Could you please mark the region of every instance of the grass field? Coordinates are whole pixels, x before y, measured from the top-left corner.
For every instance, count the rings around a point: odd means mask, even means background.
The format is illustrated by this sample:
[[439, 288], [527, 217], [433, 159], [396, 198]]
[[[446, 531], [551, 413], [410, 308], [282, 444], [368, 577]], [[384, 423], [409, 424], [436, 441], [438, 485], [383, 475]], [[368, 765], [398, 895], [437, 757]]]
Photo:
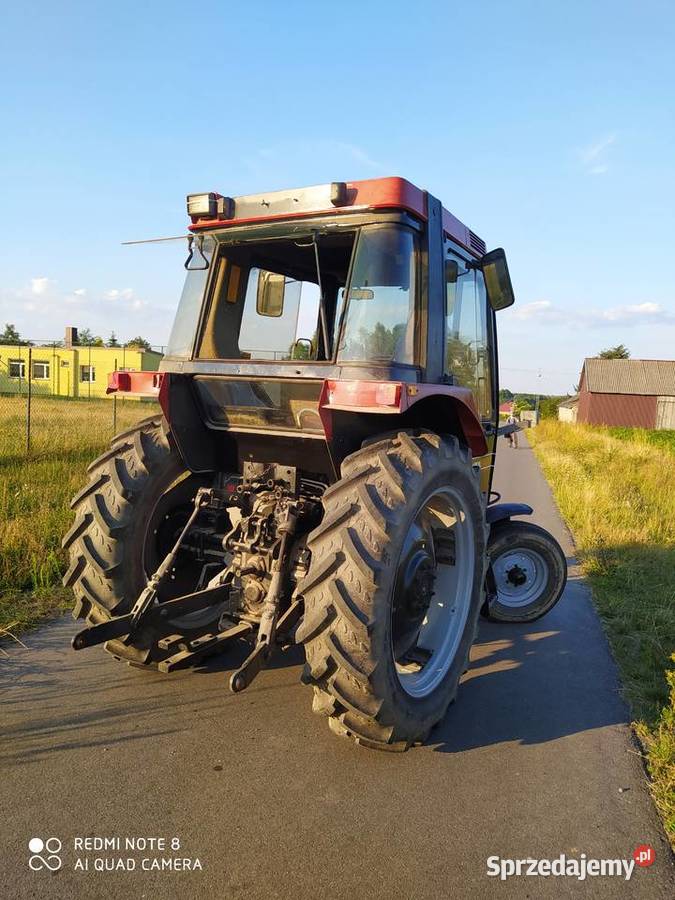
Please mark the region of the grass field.
[[60, 609], [71, 602], [68, 593], [61, 586], [61, 577], [66, 568], [65, 555], [60, 547], [61, 538], [71, 523], [70, 498], [85, 484], [87, 464], [107, 447], [114, 432], [123, 430], [158, 409], [157, 405], [132, 400], [118, 401], [114, 422], [112, 400], [62, 400], [39, 397], [33, 399], [31, 414], [31, 454], [26, 457], [26, 398], [0, 397], [0, 627], [18, 621], [17, 632], [22, 630], [50, 612]]
[[675, 431], [669, 430], [658, 431], [635, 428], [615, 427], [611, 427], [606, 430], [612, 437], [638, 444], [643, 444], [657, 447], [675, 454]]
[[553, 490], [562, 513], [574, 534], [584, 574], [588, 577], [618, 665], [652, 780], [652, 791], [675, 846], [675, 628], [675, 433], [622, 429], [605, 429], [546, 420], [528, 435]]

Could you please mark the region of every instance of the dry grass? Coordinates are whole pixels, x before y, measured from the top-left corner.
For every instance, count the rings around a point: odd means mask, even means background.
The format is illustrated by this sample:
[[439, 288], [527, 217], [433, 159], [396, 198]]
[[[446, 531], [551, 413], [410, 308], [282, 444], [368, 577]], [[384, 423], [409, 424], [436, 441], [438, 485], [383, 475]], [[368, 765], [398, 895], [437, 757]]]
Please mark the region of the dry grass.
[[662, 439], [660, 446], [642, 433], [613, 435], [610, 430], [546, 420], [531, 432], [531, 440], [564, 517], [574, 533], [584, 572], [592, 585], [593, 594], [620, 669], [625, 693], [635, 719], [635, 729], [645, 750], [654, 797], [675, 845], [675, 671], [671, 670], [675, 637], [675, 471], [671, 440]]
[[87, 464], [107, 447], [114, 432], [123, 430], [139, 419], [156, 412], [157, 406], [135, 401], [118, 402], [115, 424], [111, 400], [62, 400], [38, 397], [33, 399], [31, 454], [27, 458], [25, 448], [26, 398], [0, 397], [0, 626], [19, 620], [19, 631], [51, 612], [62, 609], [71, 602], [69, 595], [61, 586], [61, 577], [66, 567], [65, 555], [60, 547], [61, 538], [71, 524], [70, 498], [85, 484]]

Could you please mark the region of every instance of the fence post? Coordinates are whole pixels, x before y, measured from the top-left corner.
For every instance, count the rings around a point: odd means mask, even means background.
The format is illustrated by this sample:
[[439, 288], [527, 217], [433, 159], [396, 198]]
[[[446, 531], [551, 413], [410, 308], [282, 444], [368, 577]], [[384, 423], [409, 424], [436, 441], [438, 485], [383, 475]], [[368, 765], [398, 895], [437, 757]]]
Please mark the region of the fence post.
[[26, 424], [26, 454], [30, 454], [31, 432], [31, 411], [32, 389], [32, 348], [29, 346], [28, 353], [28, 367], [27, 390]]
[[[117, 432], [117, 393], [115, 392], [112, 399], [113, 407], [113, 438]], [[117, 358], [114, 358], [114, 371], [117, 371]]]

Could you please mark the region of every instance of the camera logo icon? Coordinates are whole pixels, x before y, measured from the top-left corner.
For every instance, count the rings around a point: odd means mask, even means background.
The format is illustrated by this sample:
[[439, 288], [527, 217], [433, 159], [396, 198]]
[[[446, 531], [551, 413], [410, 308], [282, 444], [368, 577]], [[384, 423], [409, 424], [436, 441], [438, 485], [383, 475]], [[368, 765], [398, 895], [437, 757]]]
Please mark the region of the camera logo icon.
[[28, 864], [31, 870], [36, 871], [47, 869], [53, 872], [59, 870], [62, 864], [60, 853], [62, 847], [62, 843], [57, 837], [52, 837], [45, 840], [38, 837], [34, 837], [29, 840], [28, 845], [30, 855]]

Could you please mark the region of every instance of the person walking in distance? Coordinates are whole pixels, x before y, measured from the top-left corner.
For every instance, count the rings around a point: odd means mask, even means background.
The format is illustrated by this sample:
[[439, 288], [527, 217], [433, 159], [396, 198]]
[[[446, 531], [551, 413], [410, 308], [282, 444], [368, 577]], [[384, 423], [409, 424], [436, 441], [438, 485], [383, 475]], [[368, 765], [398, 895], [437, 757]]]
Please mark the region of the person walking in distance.
[[[518, 445], [517, 430], [514, 430], [506, 435], [510, 448], [518, 449]], [[506, 421], [506, 425], [517, 426], [517, 420], [512, 412], [507, 419]]]

